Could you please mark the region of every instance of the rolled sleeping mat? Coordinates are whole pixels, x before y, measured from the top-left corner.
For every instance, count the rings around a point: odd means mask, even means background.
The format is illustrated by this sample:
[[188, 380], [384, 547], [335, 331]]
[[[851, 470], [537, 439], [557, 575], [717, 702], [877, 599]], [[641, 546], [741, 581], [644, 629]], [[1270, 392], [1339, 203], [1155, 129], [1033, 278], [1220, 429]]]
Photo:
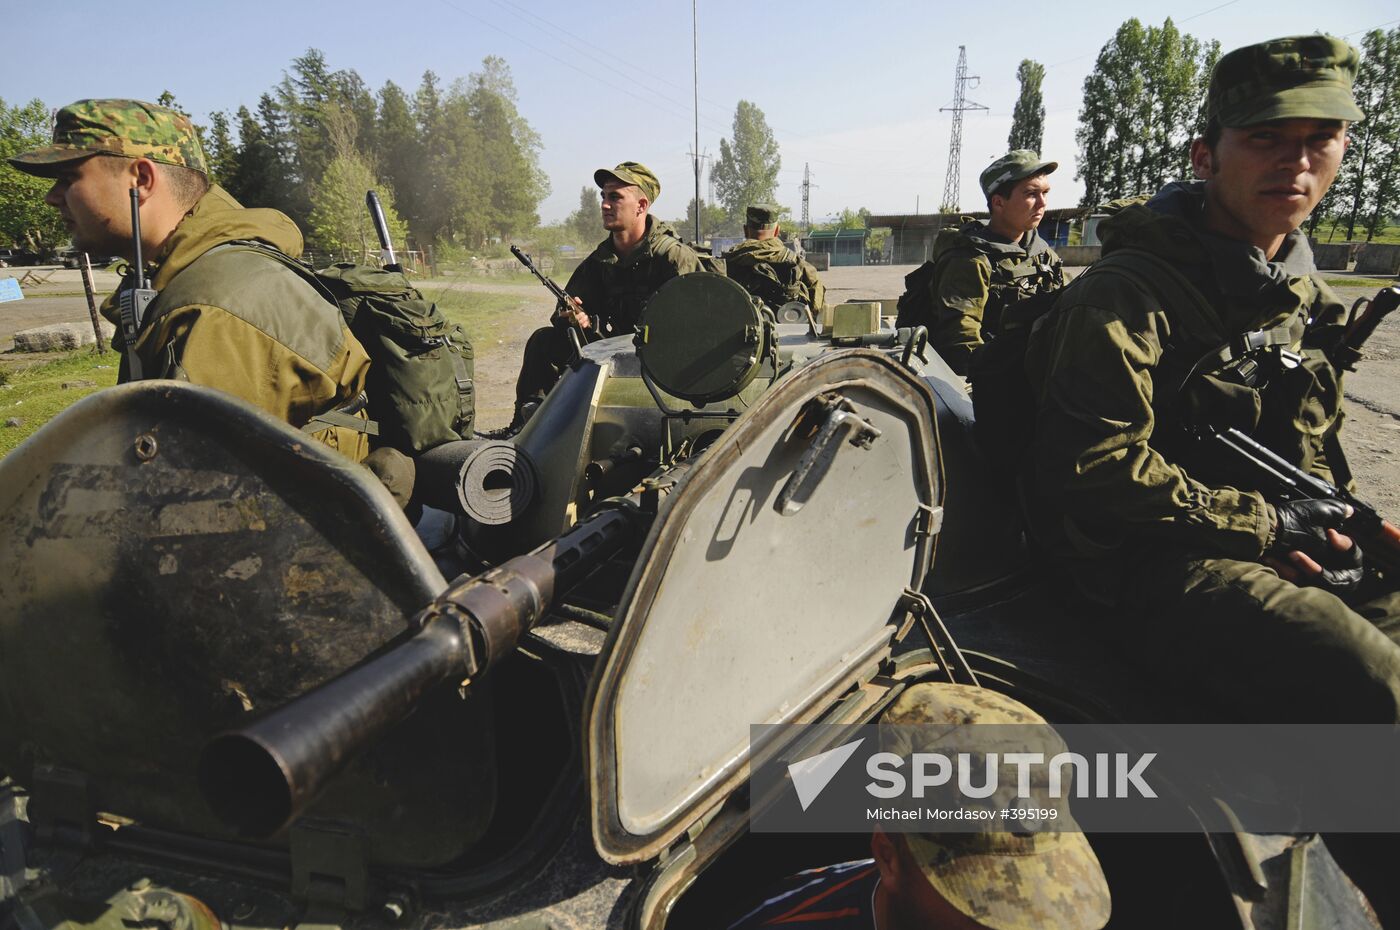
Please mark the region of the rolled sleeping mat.
[[503, 525], [520, 516], [534, 498], [537, 482], [535, 468], [528, 455], [512, 443], [498, 440], [461, 440], [442, 444], [419, 455], [416, 460], [417, 468], [416, 496], [421, 502], [439, 509], [463, 513], [478, 523], [489, 525]]

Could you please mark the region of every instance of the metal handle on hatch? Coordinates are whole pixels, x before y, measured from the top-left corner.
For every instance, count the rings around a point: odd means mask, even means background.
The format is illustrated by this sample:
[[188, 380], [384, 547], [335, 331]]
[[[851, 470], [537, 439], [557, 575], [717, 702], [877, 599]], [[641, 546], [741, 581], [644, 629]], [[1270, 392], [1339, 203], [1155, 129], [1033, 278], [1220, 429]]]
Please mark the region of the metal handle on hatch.
[[774, 503], [775, 510], [781, 515], [790, 516], [800, 511], [827, 473], [840, 447], [841, 438], [849, 430], [849, 444], [858, 448], [869, 449], [874, 440], [881, 435], [882, 431], [860, 416], [853, 403], [844, 397], [832, 396], [818, 399], [812, 403], [819, 405], [815, 411], [810, 403], [800, 414], [791, 432], [796, 433], [802, 422], [814, 414], [824, 417], [809, 447], [804, 453]]

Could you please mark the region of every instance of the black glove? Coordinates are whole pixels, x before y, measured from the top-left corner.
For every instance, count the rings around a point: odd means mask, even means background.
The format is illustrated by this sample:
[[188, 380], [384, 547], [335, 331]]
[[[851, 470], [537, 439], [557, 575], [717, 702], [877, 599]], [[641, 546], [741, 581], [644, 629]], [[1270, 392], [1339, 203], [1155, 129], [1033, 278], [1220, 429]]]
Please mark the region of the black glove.
[[1341, 595], [1352, 593], [1360, 586], [1364, 576], [1363, 554], [1360, 547], [1354, 540], [1350, 549], [1340, 552], [1328, 539], [1327, 529], [1340, 530], [1348, 516], [1348, 506], [1340, 501], [1323, 499], [1284, 502], [1275, 506], [1277, 519], [1274, 552], [1286, 559], [1289, 552], [1297, 550], [1314, 559], [1323, 569], [1322, 575], [1309, 577], [1304, 581]]

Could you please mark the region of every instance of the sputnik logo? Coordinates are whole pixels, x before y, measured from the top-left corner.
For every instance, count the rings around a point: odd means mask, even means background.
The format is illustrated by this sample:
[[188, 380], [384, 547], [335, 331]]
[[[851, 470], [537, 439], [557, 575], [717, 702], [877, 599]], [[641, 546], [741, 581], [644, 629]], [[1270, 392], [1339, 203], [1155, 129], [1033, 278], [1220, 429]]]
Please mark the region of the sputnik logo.
[[865, 740], [862, 738], [788, 765], [788, 771], [802, 809], [806, 811], [840, 771]]

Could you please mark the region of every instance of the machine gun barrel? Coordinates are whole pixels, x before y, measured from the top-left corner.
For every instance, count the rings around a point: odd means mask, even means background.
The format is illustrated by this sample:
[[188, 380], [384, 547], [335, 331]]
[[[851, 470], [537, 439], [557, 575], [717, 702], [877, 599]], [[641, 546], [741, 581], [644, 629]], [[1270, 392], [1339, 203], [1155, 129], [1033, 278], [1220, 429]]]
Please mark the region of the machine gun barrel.
[[481, 675], [507, 654], [563, 594], [644, 530], [648, 522], [630, 499], [604, 509], [551, 542], [478, 575], [457, 580], [414, 617], [411, 634], [374, 657], [240, 729], [217, 736], [204, 748], [199, 761], [200, 788], [215, 814], [244, 836], [266, 837], [286, 827], [350, 761], [408, 715], [430, 690], [448, 681], [462, 681]]

